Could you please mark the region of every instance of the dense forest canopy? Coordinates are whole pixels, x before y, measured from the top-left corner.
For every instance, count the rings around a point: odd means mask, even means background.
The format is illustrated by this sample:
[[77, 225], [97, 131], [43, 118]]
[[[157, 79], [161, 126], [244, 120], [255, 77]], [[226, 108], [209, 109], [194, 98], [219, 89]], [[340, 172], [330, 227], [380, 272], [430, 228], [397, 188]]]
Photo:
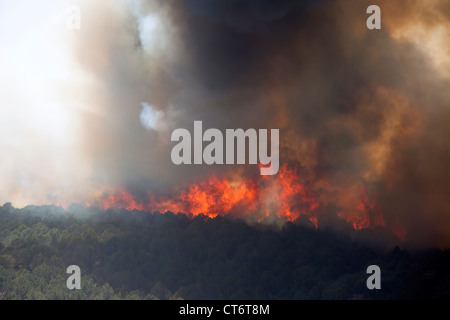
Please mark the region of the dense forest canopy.
[[[450, 298], [450, 251], [431, 249], [414, 251], [384, 246], [366, 239], [376, 239], [377, 230], [368, 231], [316, 229], [300, 221], [284, 223], [280, 228], [268, 225], [250, 225], [244, 221], [220, 217], [212, 219], [204, 216], [189, 218], [183, 214], [164, 213], [166, 214], [121, 210], [104, 210], [73, 205], [66, 210], [56, 206], [28, 207], [18, 210], [7, 203], [0, 208], [0, 290], [2, 299], [414, 299]], [[69, 290], [66, 286], [66, 268], [73, 263], [81, 268], [81, 290]], [[367, 267], [373, 264], [380, 266], [382, 290], [367, 290]]]

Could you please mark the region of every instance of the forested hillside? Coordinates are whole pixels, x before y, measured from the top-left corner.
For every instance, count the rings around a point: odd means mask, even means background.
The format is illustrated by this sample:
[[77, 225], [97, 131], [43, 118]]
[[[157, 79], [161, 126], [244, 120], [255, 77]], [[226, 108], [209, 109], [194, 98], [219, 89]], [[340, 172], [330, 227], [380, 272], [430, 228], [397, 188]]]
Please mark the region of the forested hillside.
[[[16, 209], [6, 203], [0, 210], [0, 298], [7, 299], [375, 299], [450, 298], [450, 252], [433, 249], [413, 253], [397, 248], [381, 250], [343, 231], [317, 230], [301, 223], [286, 223], [280, 229], [264, 225], [251, 226], [243, 221], [224, 218], [211, 219], [201, 216], [192, 219], [182, 215], [107, 210], [72, 206], [66, 210], [56, 206], [31, 207]], [[368, 290], [366, 286], [366, 267], [372, 264], [380, 265], [382, 290]], [[73, 263], [81, 268], [81, 290], [69, 290], [66, 286], [66, 268]]]

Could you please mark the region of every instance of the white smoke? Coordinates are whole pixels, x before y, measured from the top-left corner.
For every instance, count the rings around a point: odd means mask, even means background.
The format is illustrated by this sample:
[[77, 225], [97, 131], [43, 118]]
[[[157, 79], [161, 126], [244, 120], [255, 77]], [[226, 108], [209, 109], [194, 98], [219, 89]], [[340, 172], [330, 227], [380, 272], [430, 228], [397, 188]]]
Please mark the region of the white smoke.
[[140, 120], [143, 127], [148, 130], [156, 130], [158, 123], [162, 116], [162, 112], [157, 110], [154, 110], [154, 108], [146, 102], [142, 102], [141, 105], [142, 105], [142, 109], [140, 115]]

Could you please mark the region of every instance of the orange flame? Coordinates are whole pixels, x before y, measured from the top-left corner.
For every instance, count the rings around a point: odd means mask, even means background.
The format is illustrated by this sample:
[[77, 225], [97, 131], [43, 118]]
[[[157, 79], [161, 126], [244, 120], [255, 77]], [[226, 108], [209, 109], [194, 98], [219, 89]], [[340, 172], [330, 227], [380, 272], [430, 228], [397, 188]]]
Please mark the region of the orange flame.
[[360, 191], [361, 192], [360, 197], [359, 203], [357, 207], [359, 214], [356, 218], [349, 218], [348, 221], [352, 223], [354, 228], [358, 230], [365, 229], [376, 226], [380, 226], [385, 227], [386, 225], [381, 209], [379, 208], [375, 199], [369, 197], [368, 193], [367, 193], [365, 184], [362, 184]]
[[[176, 213], [181, 212], [193, 217], [201, 214], [212, 218], [226, 215], [252, 217], [259, 222], [263, 221], [274, 214], [285, 221], [293, 221], [302, 216], [307, 217], [317, 229], [319, 224], [318, 213], [321, 207], [318, 198], [308, 183], [302, 176], [299, 166], [294, 164], [283, 164], [276, 176], [260, 176], [256, 182], [250, 179], [231, 180], [226, 178], [211, 177], [210, 179], [190, 184], [186, 187], [174, 192], [172, 197], [161, 197], [149, 192], [145, 199], [138, 199], [130, 193], [123, 189], [109, 196], [102, 204], [104, 209], [113, 208], [123, 208], [129, 210], [136, 210], [153, 212], [158, 211], [163, 213], [169, 211]], [[371, 228], [376, 226], [387, 227], [382, 211], [376, 201], [374, 195], [369, 195], [363, 182], [360, 191], [359, 201], [356, 206], [357, 216], [344, 218], [357, 230]], [[402, 240], [405, 236], [405, 230], [397, 228], [391, 230]]]
[[293, 221], [302, 215], [307, 215], [317, 228], [318, 222], [316, 215], [319, 204], [314, 194], [302, 178], [298, 166], [284, 164], [276, 176], [262, 176], [255, 182], [249, 179], [244, 179], [240, 181], [231, 181], [226, 178], [220, 179], [214, 176], [208, 180], [189, 185], [174, 196], [167, 198], [157, 197], [149, 192], [147, 199], [139, 200], [122, 188], [103, 202], [103, 208], [124, 208], [128, 210], [155, 211], [165, 212], [169, 211], [176, 212], [181, 212], [194, 216], [201, 214], [211, 217], [215, 217], [219, 215], [237, 214], [241, 213], [246, 214], [252, 214], [260, 221], [272, 213], [285, 220]]

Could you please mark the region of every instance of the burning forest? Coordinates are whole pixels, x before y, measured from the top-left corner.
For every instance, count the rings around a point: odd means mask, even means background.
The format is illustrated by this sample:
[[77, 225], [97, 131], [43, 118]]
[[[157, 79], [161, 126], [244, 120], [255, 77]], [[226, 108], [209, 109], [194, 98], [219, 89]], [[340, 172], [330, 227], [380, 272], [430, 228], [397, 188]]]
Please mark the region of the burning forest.
[[[377, 0], [382, 13], [380, 28], [367, 28], [369, 2], [352, 0], [265, 1], [249, 0], [216, 1], [101, 0], [79, 2], [68, 18], [65, 3], [43, 1], [36, 10], [24, 10], [23, 0], [0, 13], [0, 41], [5, 45], [1, 52], [0, 143], [4, 156], [0, 162], [0, 199], [16, 206], [59, 204], [66, 208], [73, 203], [109, 209], [183, 213], [192, 218], [198, 216], [239, 218], [251, 223], [282, 223], [305, 219], [316, 228], [350, 226], [355, 230], [386, 229], [404, 243], [419, 247], [450, 248], [450, 156], [448, 143], [450, 114], [450, 4], [445, 0], [415, 1]], [[175, 145], [170, 134], [181, 128], [190, 128], [196, 120], [223, 133], [228, 128], [279, 130], [278, 171], [272, 175], [259, 175], [265, 164], [256, 165], [251, 159], [223, 166], [216, 163], [184, 165], [173, 164], [170, 153]]]

